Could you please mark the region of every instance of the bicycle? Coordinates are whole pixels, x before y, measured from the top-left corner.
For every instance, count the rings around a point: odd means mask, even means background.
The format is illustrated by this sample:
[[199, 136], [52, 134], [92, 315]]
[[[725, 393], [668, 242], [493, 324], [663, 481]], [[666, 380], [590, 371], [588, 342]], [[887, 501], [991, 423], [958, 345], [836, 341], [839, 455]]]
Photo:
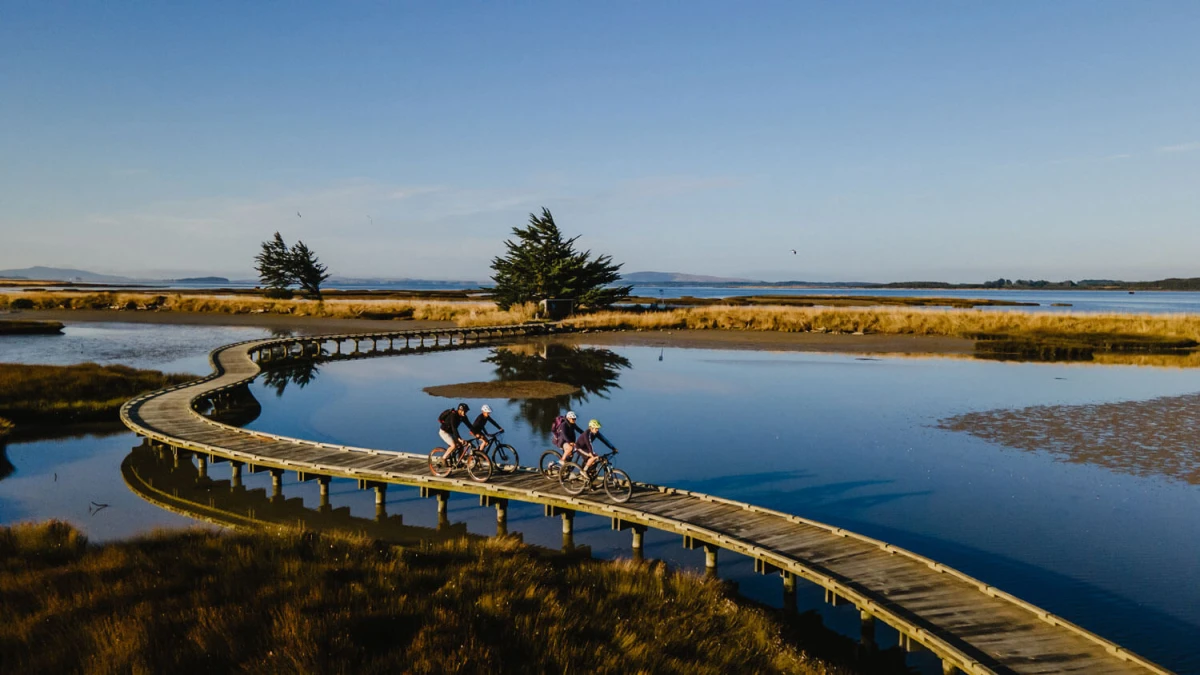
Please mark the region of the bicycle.
[[548, 480], [558, 480], [560, 470], [562, 463], [562, 451], [554, 449], [550, 449], [543, 452], [539, 460], [538, 469], [542, 476]]
[[435, 447], [429, 454], [429, 466], [432, 474], [442, 477], [449, 476], [456, 468], [465, 468], [471, 479], [480, 482], [486, 482], [491, 478], [494, 466], [490, 458], [476, 447], [468, 442], [463, 442], [464, 448], [459, 452], [455, 452], [447, 459], [447, 448]]
[[510, 445], [503, 443], [500, 438], [503, 431], [492, 434], [483, 433], [488, 443], [488, 449], [485, 451], [480, 448], [482, 444], [480, 439], [476, 438], [470, 439], [467, 442], [478, 450], [488, 455], [495, 468], [502, 473], [514, 473], [519, 467], [519, 457], [517, 451]]
[[625, 503], [631, 498], [633, 487], [632, 481], [626, 472], [613, 466], [610, 458], [618, 452], [614, 450], [606, 454], [600, 455], [590, 469], [585, 472], [583, 466], [573, 460], [561, 465], [558, 475], [560, 483], [565, 491], [572, 495], [578, 495], [589, 489], [597, 489], [595, 484], [598, 479], [611, 500], [620, 503]]

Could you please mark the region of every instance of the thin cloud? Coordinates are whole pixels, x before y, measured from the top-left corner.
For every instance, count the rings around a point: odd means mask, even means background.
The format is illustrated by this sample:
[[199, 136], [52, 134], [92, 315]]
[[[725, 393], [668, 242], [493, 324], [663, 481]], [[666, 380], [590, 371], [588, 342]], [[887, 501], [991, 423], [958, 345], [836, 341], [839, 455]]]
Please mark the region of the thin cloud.
[[1165, 146], [1158, 148], [1159, 152], [1170, 153], [1178, 153], [1185, 152], [1200, 151], [1200, 142], [1189, 142], [1180, 144]]

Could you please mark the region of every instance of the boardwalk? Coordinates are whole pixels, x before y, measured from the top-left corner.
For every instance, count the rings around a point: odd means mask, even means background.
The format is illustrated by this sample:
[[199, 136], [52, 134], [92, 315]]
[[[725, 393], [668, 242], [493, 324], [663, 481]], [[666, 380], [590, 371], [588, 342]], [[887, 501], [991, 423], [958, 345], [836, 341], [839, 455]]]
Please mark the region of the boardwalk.
[[211, 356], [214, 373], [203, 380], [138, 397], [122, 407], [121, 420], [135, 432], [180, 452], [196, 454], [203, 471], [212, 463], [229, 463], [231, 484], [239, 485], [242, 470], [271, 472], [276, 491], [285, 470], [320, 483], [323, 504], [327, 506], [329, 477], [357, 478], [360, 488], [376, 490], [377, 503], [383, 503], [388, 484], [418, 486], [422, 495], [437, 498], [440, 512], [450, 491], [479, 494], [481, 505], [496, 507], [499, 524], [505, 524], [508, 500], [543, 503], [546, 515], [561, 517], [565, 536], [571, 534], [575, 512], [608, 516], [614, 529], [631, 530], [635, 553], [640, 553], [644, 530], [652, 528], [681, 535], [684, 547], [705, 549], [707, 565], [714, 571], [720, 549], [752, 557], [759, 572], [778, 574], [793, 601], [797, 578], [824, 586], [829, 602], [854, 604], [862, 614], [864, 640], [869, 639], [878, 620], [897, 629], [907, 649], [928, 649], [942, 659], [945, 673], [1164, 673], [1169, 672], [1066, 621], [946, 566], [891, 545], [800, 517], [707, 495], [659, 486], [639, 485], [628, 504], [612, 504], [604, 495], [571, 497], [533, 471], [494, 476], [487, 484], [430, 475], [425, 455], [338, 446], [243, 430], [203, 417], [194, 407], [211, 401], [220, 406], [263, 369], [300, 358], [348, 358], [470, 346], [551, 330], [541, 325], [524, 326], [282, 338], [239, 343], [215, 350]]

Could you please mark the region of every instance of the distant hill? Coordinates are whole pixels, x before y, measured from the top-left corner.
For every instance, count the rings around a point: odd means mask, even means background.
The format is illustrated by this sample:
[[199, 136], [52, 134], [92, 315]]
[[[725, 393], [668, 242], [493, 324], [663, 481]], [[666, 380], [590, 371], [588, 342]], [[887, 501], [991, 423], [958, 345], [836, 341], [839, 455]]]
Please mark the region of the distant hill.
[[129, 278], [117, 276], [100, 274], [88, 271], [68, 268], [56, 268], [41, 266], [28, 267], [30, 268], [18, 269], [0, 270], [0, 277], [14, 277], [34, 280], [77, 281], [96, 283], [124, 283], [133, 280]]
[[199, 285], [218, 284], [230, 284], [231, 282], [228, 278], [215, 276], [206, 276], [204, 277], [199, 277], [183, 278], [171, 280], [173, 283]]
[[622, 281], [626, 283], [639, 284], [668, 283], [757, 283], [752, 280], [736, 278], [728, 278], [712, 276], [665, 272], [641, 271], [622, 275]]

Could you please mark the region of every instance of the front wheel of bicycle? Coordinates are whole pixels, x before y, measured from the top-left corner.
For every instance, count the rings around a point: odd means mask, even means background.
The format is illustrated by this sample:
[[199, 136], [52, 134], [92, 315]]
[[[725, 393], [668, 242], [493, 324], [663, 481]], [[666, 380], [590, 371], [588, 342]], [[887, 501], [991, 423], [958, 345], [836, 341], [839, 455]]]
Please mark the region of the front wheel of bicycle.
[[627, 473], [622, 470], [609, 468], [606, 472], [604, 479], [604, 487], [606, 492], [613, 501], [620, 503], [625, 503], [631, 498], [632, 492], [632, 482]]
[[476, 451], [467, 459], [466, 464], [467, 472], [472, 479], [478, 482], [486, 482], [492, 476], [493, 470], [493, 464], [486, 454]]
[[555, 450], [548, 450], [541, 454], [539, 462], [539, 470], [544, 478], [550, 480], [558, 480], [561, 464], [561, 453]]
[[429, 453], [429, 467], [432, 474], [438, 476], [444, 477], [449, 475], [453, 470], [453, 466], [448, 460], [446, 455], [447, 451], [445, 448], [437, 447]]
[[511, 445], [499, 444], [492, 450], [491, 458], [496, 469], [502, 473], [513, 473], [519, 468], [519, 459], [517, 451]]
[[572, 495], [579, 495], [586, 489], [590, 481], [587, 475], [581, 466], [573, 462], [568, 462], [561, 465], [561, 470], [559, 474], [559, 481], [565, 491]]

